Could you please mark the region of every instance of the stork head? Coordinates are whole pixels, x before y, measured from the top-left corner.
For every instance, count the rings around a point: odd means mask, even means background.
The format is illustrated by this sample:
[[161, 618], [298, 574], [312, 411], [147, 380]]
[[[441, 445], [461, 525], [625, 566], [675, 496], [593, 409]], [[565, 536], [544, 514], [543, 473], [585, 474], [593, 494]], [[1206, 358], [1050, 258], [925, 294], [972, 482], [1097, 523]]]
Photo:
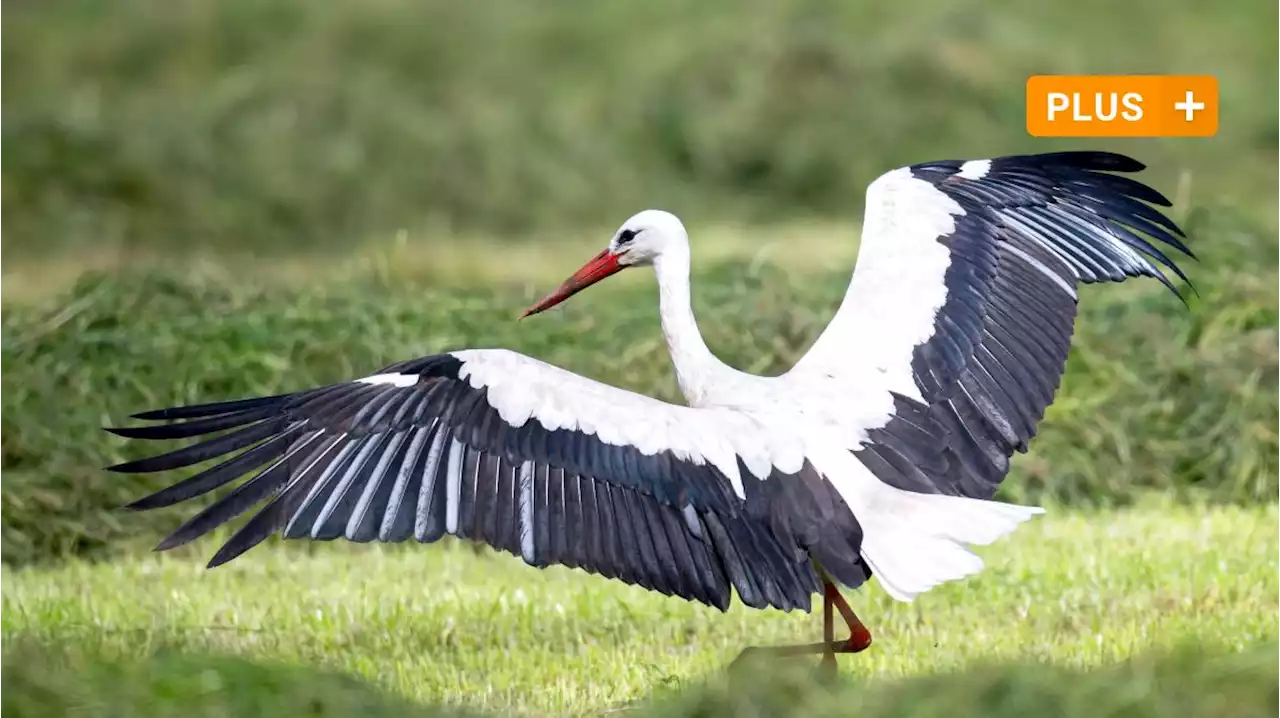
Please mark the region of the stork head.
[[629, 218], [613, 235], [607, 247], [566, 280], [555, 290], [524, 311], [521, 318], [542, 312], [560, 303], [591, 285], [628, 267], [652, 265], [666, 252], [678, 248], [687, 249], [687, 234], [681, 221], [673, 214], [659, 210], [645, 210]]

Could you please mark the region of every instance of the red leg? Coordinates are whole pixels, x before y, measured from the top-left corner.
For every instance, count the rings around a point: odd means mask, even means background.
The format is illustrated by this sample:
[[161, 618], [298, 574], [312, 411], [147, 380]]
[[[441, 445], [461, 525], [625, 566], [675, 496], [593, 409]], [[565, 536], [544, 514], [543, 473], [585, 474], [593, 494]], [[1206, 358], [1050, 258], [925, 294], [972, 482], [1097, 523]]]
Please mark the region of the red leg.
[[[872, 641], [869, 631], [853, 611], [835, 584], [824, 578], [823, 582], [824, 616], [824, 640], [820, 643], [781, 646], [759, 647], [748, 647], [735, 659], [734, 665], [751, 654], [768, 653], [779, 657], [805, 655], [822, 653], [822, 669], [833, 674], [836, 667], [835, 653], [855, 653], [863, 651], [871, 645]], [[839, 610], [850, 631], [850, 637], [843, 641], [834, 641], [834, 621], [833, 608]]]
[[848, 650], [842, 652], [856, 653], [867, 649], [872, 644], [872, 638], [870, 632], [857, 616], [834, 584], [825, 581], [825, 591], [828, 600], [838, 608], [850, 631], [850, 637], [846, 644]]
[[824, 590], [824, 624], [823, 643], [824, 649], [819, 669], [824, 679], [834, 679], [838, 674], [838, 665], [835, 657], [834, 646], [834, 618], [833, 603], [831, 595], [831, 584], [826, 584]]

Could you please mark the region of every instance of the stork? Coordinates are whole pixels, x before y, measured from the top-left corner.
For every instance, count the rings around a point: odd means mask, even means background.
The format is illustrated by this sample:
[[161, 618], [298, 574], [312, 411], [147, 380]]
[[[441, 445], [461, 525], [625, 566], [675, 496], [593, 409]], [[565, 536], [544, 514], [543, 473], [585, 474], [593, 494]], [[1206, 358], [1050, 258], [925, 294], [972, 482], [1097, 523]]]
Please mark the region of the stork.
[[[607, 385], [505, 349], [465, 349], [395, 363], [363, 378], [291, 393], [155, 410], [133, 416], [167, 423], [108, 429], [126, 438], [160, 440], [207, 437], [191, 446], [110, 467], [116, 472], [159, 472], [230, 457], [128, 506], [151, 510], [201, 496], [246, 475], [254, 474], [174, 530], [156, 550], [184, 545], [265, 502], [214, 554], [209, 568], [228, 562], [277, 532], [294, 539], [430, 543], [448, 535], [484, 542], [538, 567], [559, 564], [727, 610], [733, 591], [747, 607], [809, 610], [814, 593], [824, 596], [824, 641], [771, 651], [822, 654], [822, 666], [835, 668], [835, 654], [867, 649], [872, 636], [841, 595], [874, 577], [891, 597], [908, 602], [933, 586], [977, 573], [984, 563], [968, 546], [989, 544], [1043, 510], [992, 500], [1015, 452], [1026, 451], [1065, 368], [1081, 284], [1144, 276], [1156, 278], [1182, 297], [1164, 271], [1187, 277], [1148, 237], [1192, 257], [1177, 225], [1149, 205], [1171, 206], [1158, 191], [1119, 174], [1145, 168], [1133, 158], [1102, 152], [1065, 152], [912, 165], [883, 174], [868, 187], [860, 250], [851, 282], [834, 318], [792, 370], [773, 378], [742, 373], [717, 360], [698, 331], [690, 303], [690, 247], [683, 223], [670, 213], [648, 209], [626, 220], [599, 254], [521, 316], [536, 315], [626, 267], [653, 266], [659, 286], [661, 325], [686, 405], [676, 405]], [[851, 637], [834, 641], [833, 607], [846, 621]]]

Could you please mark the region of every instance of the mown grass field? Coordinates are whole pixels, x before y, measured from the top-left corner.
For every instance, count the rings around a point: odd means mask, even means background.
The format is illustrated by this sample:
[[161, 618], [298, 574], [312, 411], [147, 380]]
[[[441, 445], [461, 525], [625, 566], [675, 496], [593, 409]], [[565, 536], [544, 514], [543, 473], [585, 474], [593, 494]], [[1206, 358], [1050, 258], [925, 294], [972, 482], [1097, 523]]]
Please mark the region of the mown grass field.
[[[154, 478], [107, 475], [100, 469], [152, 449], [100, 431], [141, 410], [198, 401], [277, 393], [370, 374], [389, 362], [462, 347], [509, 347], [599, 379], [671, 400], [679, 400], [657, 321], [652, 276], [645, 270], [628, 273], [579, 297], [564, 309], [517, 323], [516, 313], [594, 252], [597, 242], [545, 252], [519, 282], [415, 273], [413, 245], [353, 267], [313, 266], [309, 272], [275, 274], [269, 266], [201, 274], [141, 270], [87, 277], [70, 293], [7, 308], [1, 392], [6, 489], [1, 496], [5, 561], [27, 563], [74, 555], [99, 555], [153, 542], [174, 525], [178, 512], [126, 516], [116, 509], [157, 484]], [[1189, 265], [1199, 291], [1187, 308], [1155, 282], [1088, 288], [1063, 386], [1029, 455], [1020, 456], [1002, 490], [1005, 499], [1083, 506], [1122, 505], [1151, 491], [1203, 501], [1246, 503], [1274, 501], [1277, 490], [1277, 346], [1274, 269], [1267, 270], [1267, 240], [1246, 228], [1209, 220], [1188, 225], [1201, 262]], [[742, 232], [732, 241], [713, 233], [698, 259], [694, 299], [710, 346], [727, 362], [750, 372], [781, 372], [805, 351], [829, 318], [845, 287], [853, 249], [839, 249], [844, 267], [817, 267], [760, 233]], [[820, 229], [816, 235], [856, 246], [854, 227]], [[735, 252], [739, 259], [717, 259], [715, 254]]]
[[[289, 665], [358, 676], [370, 691], [386, 691], [378, 714], [397, 715], [394, 701], [535, 714], [592, 714], [631, 703], [653, 714], [695, 715], [699, 695], [719, 691], [724, 667], [743, 646], [810, 640], [821, 631], [819, 616], [732, 608], [727, 614], [561, 569], [535, 571], [507, 554], [475, 553], [466, 544], [403, 548], [267, 546], [213, 573], [201, 569], [197, 554], [212, 548], [207, 541], [174, 557], [137, 556], [110, 562], [4, 571], [2, 623], [6, 654], [5, 683], [48, 691], [68, 710], [130, 705], [135, 715], [179, 715], [192, 708], [189, 688], [203, 686], [215, 716], [233, 706], [267, 705], [282, 679], [273, 672], [242, 676], [245, 664]], [[1003, 676], [1007, 689], [965, 696], [961, 680], [941, 681], [949, 699], [1018, 715], [1000, 694], [1026, 691], [1023, 701], [1046, 689], [1024, 674], [1045, 670], [1103, 671], [1126, 659], [1196, 646], [1211, 669], [1220, 653], [1244, 652], [1255, 665], [1234, 668], [1228, 678], [1258, 683], [1241, 694], [1230, 681], [1163, 715], [1191, 715], [1213, 705], [1244, 717], [1274, 710], [1280, 586], [1273, 561], [1277, 551], [1276, 509], [1147, 505], [1116, 512], [1056, 511], [982, 552], [989, 568], [975, 580], [935, 590], [911, 605], [895, 603], [872, 585], [852, 598], [878, 641], [866, 653], [842, 659], [842, 702], [824, 706], [825, 689], [811, 685], [810, 708], [837, 716], [865, 703], [875, 715], [895, 715], [915, 700], [892, 692], [896, 681], [923, 674]], [[1150, 677], [1113, 695], [1054, 715], [1156, 715], [1122, 711], [1171, 689]], [[146, 669], [144, 657], [159, 651], [177, 659], [176, 667]], [[340, 699], [322, 689], [316, 700], [337, 704]]]
[[[1051, 704], [1058, 715], [1241, 716], [1274, 714], [1277, 694], [1276, 315], [1266, 236], [1220, 215], [1191, 223], [1198, 294], [1187, 309], [1154, 283], [1088, 290], [1067, 376], [1031, 453], [1018, 458], [1003, 497], [1051, 504], [1051, 516], [984, 552], [991, 565], [976, 581], [946, 587], [909, 606], [891, 604], [873, 584], [854, 598], [879, 641], [870, 652], [845, 661], [844, 683], [820, 690], [804, 674], [776, 667], [728, 684], [720, 671], [741, 645], [813, 639], [817, 617], [732, 610], [728, 616], [568, 572], [529, 570], [508, 556], [475, 555], [464, 546], [392, 548], [269, 545], [214, 573], [202, 570], [212, 545], [157, 559], [147, 549], [192, 509], [134, 516], [116, 509], [156, 484], [100, 470], [141, 450], [99, 430], [142, 408], [291, 389], [363, 374], [390, 360], [460, 346], [509, 346], [602, 379], [674, 400], [675, 388], [656, 322], [652, 285], [641, 272], [581, 296], [574, 305], [517, 325], [513, 314], [596, 247], [590, 237], [530, 257], [521, 270], [470, 270], [461, 251], [451, 271], [412, 244], [350, 260], [296, 258], [281, 269], [226, 257], [84, 276], [69, 291], [30, 292], [6, 303], [3, 354], [3, 592], [4, 705], [20, 715], [430, 715], [458, 710], [593, 715], [639, 700], [639, 711], [660, 715], [902, 715], [1025, 715]], [[848, 272], [748, 231], [717, 230], [698, 249], [697, 307], [712, 348], [736, 366], [766, 373], [783, 369], [807, 347], [842, 291]], [[857, 228], [831, 226], [794, 231], [817, 250]], [[831, 253], [849, 262], [853, 246]]]
[[[999, 4], [964, 1], [615, 3], [409, 2], [51, 0], [5, 6], [0, 198], [4, 215], [0, 363], [0, 632], [4, 712], [32, 716], [412, 716], [462, 713], [687, 715], [692, 716], [1276, 716], [1279, 482], [1276, 3], [1155, 0]], [[743, 371], [779, 373], [807, 349], [842, 297], [855, 256], [864, 187], [882, 171], [917, 161], [1086, 148], [1130, 153], [1151, 166], [1140, 178], [1167, 194], [1199, 260], [1184, 265], [1197, 288], [1185, 307], [1153, 282], [1087, 288], [1066, 375], [1029, 454], [1017, 457], [1001, 498], [1049, 505], [1050, 514], [982, 552], [989, 568], [977, 578], [895, 605], [873, 583], [851, 597], [878, 641], [868, 653], [843, 659], [840, 684], [817, 687], [803, 662], [726, 678], [722, 669], [743, 645], [815, 640], [820, 618], [732, 608], [728, 615], [560, 569], [537, 572], [511, 558], [450, 541], [433, 547], [269, 544], [212, 573], [202, 568], [217, 538], [159, 558], [148, 549], [196, 507], [137, 516], [117, 510], [158, 483], [101, 471], [146, 449], [100, 431], [145, 408], [299, 389], [368, 373], [389, 362], [450, 348], [506, 346], [617, 385], [677, 400], [648, 272], [627, 272], [556, 310], [517, 325], [515, 314], [595, 252], [624, 217], [647, 206], [677, 211], [693, 235], [695, 309], [712, 350]], [[1038, 140], [1024, 134], [1023, 87], [1031, 73], [1210, 72], [1220, 79], [1223, 113], [1217, 137], [1191, 140]]]

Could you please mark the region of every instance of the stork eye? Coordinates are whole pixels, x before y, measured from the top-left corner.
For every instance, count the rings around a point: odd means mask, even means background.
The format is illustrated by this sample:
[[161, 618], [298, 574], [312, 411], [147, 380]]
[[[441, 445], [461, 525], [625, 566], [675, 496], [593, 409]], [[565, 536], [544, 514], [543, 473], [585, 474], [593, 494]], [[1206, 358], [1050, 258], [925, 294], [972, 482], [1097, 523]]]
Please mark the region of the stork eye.
[[622, 245], [630, 242], [639, 234], [638, 230], [630, 229], [624, 229], [618, 235], [617, 244]]

